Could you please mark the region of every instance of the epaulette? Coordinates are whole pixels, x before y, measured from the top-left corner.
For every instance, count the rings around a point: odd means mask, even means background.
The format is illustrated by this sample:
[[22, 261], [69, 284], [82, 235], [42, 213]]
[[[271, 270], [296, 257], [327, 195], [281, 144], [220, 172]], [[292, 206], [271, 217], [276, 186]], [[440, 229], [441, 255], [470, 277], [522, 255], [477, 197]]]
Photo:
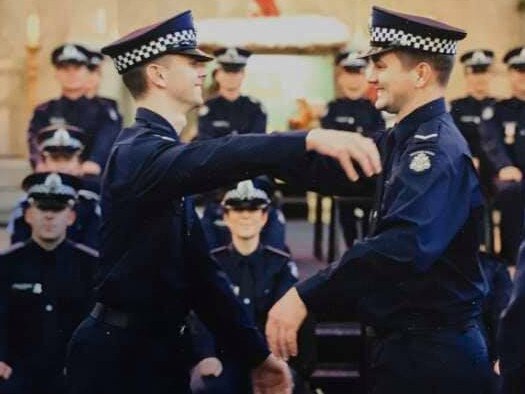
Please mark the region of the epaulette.
[[222, 246], [212, 249], [210, 252], [210, 254], [216, 254], [221, 252], [226, 251], [229, 249], [229, 246], [227, 245], [223, 246]]
[[285, 251], [268, 245], [264, 245], [263, 247], [264, 249], [279, 255], [284, 257], [289, 258], [291, 257], [291, 254]]
[[75, 248], [87, 253], [93, 257], [99, 257], [99, 252], [92, 248], [86, 245], [79, 243], [72, 243], [72, 244]]
[[22, 241], [13, 244], [6, 249], [2, 251], [0, 251], [0, 256], [8, 254], [13, 252], [23, 247], [27, 244], [28, 241]]
[[170, 137], [157, 134], [153, 133], [152, 135], [154, 135], [156, 137], [166, 141], [172, 142], [176, 142], [176, 139]]
[[412, 137], [410, 143], [426, 143], [428, 144], [433, 143], [437, 143], [440, 134], [439, 132], [441, 128], [441, 124], [439, 120], [433, 119], [420, 125]]

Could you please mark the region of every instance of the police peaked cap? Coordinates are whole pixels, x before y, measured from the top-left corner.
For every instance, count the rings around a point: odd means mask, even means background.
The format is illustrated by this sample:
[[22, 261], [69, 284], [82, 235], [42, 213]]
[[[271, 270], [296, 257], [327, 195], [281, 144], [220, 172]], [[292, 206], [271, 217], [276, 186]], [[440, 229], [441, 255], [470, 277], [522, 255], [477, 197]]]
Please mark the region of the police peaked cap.
[[73, 152], [83, 150], [88, 141], [88, 135], [81, 129], [71, 125], [51, 125], [44, 128], [40, 129], [37, 135], [37, 140], [39, 151], [64, 151]]
[[39, 201], [43, 200], [50, 201], [50, 200], [59, 203], [71, 203], [76, 200], [78, 191], [81, 187], [81, 180], [75, 176], [53, 172], [44, 172], [42, 173], [34, 173], [29, 175], [23, 180], [22, 185], [23, 190], [27, 192], [29, 200], [33, 199]]
[[87, 65], [89, 64], [90, 55], [91, 53], [88, 49], [81, 45], [77, 44], [67, 43], [58, 47], [52, 52], [51, 57], [51, 61], [53, 65], [57, 66], [61, 64], [68, 63]]

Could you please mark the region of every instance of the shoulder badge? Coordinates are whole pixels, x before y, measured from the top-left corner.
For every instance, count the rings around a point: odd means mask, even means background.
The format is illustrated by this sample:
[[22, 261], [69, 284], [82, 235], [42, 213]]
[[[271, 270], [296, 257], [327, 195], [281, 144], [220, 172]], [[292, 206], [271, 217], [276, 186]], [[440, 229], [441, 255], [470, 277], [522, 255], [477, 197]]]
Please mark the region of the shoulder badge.
[[410, 154], [411, 160], [409, 166], [410, 170], [416, 173], [421, 173], [431, 168], [431, 158], [434, 154], [433, 152], [425, 151], [417, 151]]

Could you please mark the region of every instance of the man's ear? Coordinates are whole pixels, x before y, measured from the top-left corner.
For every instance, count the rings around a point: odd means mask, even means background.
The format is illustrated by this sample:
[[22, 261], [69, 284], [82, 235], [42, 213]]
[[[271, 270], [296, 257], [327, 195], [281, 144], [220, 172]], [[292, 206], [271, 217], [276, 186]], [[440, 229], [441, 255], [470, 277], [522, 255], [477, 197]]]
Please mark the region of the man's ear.
[[165, 70], [165, 67], [155, 63], [151, 63], [146, 66], [146, 75], [148, 80], [154, 85], [162, 88], [166, 87], [167, 82]]
[[434, 72], [432, 68], [429, 63], [424, 62], [420, 62], [422, 63], [417, 64], [414, 69], [415, 73], [415, 88], [421, 88], [427, 86], [429, 82], [433, 78]]
[[68, 226], [71, 226], [75, 221], [77, 216], [76, 213], [73, 208], [68, 208], [68, 212], [67, 219]]
[[30, 206], [26, 208], [24, 212], [24, 219], [27, 224], [31, 226], [33, 222], [33, 207]]

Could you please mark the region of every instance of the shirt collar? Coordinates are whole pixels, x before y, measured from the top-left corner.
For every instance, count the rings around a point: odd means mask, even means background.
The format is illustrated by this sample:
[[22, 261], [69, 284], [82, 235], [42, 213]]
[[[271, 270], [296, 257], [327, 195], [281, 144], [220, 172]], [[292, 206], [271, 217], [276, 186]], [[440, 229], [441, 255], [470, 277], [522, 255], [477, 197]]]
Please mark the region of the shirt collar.
[[175, 139], [179, 142], [179, 137], [176, 131], [168, 121], [160, 115], [148, 109], [140, 106], [137, 110], [135, 118], [138, 123], [142, 122], [148, 124], [153, 128], [156, 133], [161, 133]]
[[392, 132], [396, 142], [403, 142], [414, 133], [421, 124], [433, 118], [446, 112], [446, 106], [444, 98], [438, 98], [419, 107], [412, 112], [395, 125]]

